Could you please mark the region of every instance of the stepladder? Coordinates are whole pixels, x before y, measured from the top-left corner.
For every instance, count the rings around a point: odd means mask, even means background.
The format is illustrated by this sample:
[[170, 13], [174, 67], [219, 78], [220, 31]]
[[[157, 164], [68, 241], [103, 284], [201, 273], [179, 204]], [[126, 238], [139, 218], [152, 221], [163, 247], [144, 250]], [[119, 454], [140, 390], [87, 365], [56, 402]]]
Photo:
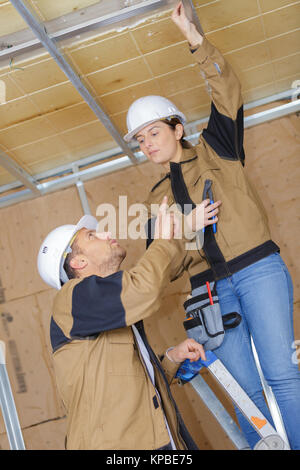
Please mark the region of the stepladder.
[[10, 449], [13, 450], [25, 450], [25, 446], [21, 429], [17, 411], [10, 383], [6, 365], [5, 343], [2, 341], [0, 341], [0, 405], [3, 418], [9, 443]]
[[232, 419], [199, 374], [202, 367], [206, 367], [233, 402], [239, 409], [261, 438], [255, 446], [253, 450], [289, 450], [290, 448], [288, 443], [269, 422], [222, 363], [212, 351], [206, 351], [206, 362], [201, 359], [193, 363], [188, 360], [184, 361], [176, 375], [182, 385], [189, 382], [213, 414], [238, 450], [250, 449], [243, 435]]

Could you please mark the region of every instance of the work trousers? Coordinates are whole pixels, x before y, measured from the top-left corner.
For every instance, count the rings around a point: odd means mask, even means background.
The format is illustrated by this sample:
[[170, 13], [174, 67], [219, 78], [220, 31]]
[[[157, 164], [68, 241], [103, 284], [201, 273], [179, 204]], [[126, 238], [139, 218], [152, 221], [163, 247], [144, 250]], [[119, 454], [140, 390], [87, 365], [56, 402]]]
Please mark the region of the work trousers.
[[[217, 289], [222, 315], [232, 312], [238, 312], [242, 317], [241, 323], [235, 328], [226, 331], [223, 343], [214, 352], [269, 421], [273, 424], [269, 411], [263, 396], [261, 382], [256, 366], [251, 346], [251, 335], [254, 341], [261, 367], [267, 383], [271, 386], [281, 412], [291, 449], [300, 449], [300, 382], [299, 361], [295, 347], [293, 323], [293, 289], [291, 277], [286, 266], [279, 253], [275, 253], [247, 267], [227, 278], [217, 281]], [[236, 413], [242, 430], [251, 448], [259, 441], [260, 437], [237, 408]]]

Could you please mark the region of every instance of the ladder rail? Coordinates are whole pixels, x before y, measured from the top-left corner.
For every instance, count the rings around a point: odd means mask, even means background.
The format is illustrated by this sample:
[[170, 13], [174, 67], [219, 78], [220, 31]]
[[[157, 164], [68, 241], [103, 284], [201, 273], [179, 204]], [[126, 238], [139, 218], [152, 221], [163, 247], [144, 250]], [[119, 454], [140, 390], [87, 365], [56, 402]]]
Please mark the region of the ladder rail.
[[268, 406], [276, 429], [281, 438], [284, 440], [287, 447], [290, 448], [289, 443], [284, 424], [281, 413], [274, 394], [272, 388], [268, 384], [265, 378], [263, 373], [255, 346], [254, 342], [251, 336], [251, 345], [256, 365], [260, 378]]
[[25, 450], [25, 446], [20, 425], [16, 408], [14, 400], [6, 367], [5, 356], [5, 346], [3, 341], [0, 341], [0, 404], [5, 425], [8, 439], [11, 450]]

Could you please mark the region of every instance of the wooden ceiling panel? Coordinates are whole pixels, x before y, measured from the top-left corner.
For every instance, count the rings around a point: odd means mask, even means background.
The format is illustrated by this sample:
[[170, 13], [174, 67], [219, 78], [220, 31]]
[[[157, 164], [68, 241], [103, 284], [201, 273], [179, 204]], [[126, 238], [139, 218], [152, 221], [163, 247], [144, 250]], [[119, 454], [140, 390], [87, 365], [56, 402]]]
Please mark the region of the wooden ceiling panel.
[[[208, 116], [210, 106], [203, 79], [183, 37], [170, 19], [171, 11], [162, 10], [142, 19], [126, 29], [113, 26], [111, 30], [94, 31], [89, 35], [79, 35], [59, 45], [76, 70], [91, 87], [100, 104], [109, 114], [123, 136], [126, 132], [126, 112], [130, 104], [139, 97], [150, 94], [160, 94], [168, 97], [180, 107], [190, 121]], [[38, 56], [2, 61], [0, 78], [1, 86], [5, 88], [5, 101], [0, 101], [0, 143], [8, 149], [16, 160], [34, 174], [115, 146], [115, 142], [56, 63], [42, 48]], [[193, 0], [197, 13], [208, 39], [223, 52], [241, 80], [244, 99], [248, 102], [290, 88], [293, 80], [300, 79], [299, 58], [300, 30], [299, 26], [300, 2], [295, 0]], [[94, 0], [65, 0], [59, 3], [48, 0], [31, 0], [32, 5], [41, 18], [48, 21], [98, 2]], [[9, 2], [0, 1], [0, 36], [18, 31], [26, 27], [22, 19]], [[0, 168], [0, 185], [10, 176]], [[124, 4], [114, 1], [120, 10]]]
[[7, 1], [0, 4], [0, 37], [13, 33], [17, 31], [20, 31], [27, 28], [27, 25], [19, 14], [11, 4]]
[[221, 52], [225, 53], [265, 40], [264, 32], [261, 20], [262, 19], [258, 17], [244, 22], [231, 25], [224, 29], [221, 29], [207, 34], [207, 38], [215, 45], [219, 48]]
[[112, 38], [97, 42], [90, 45], [81, 47], [77, 49], [66, 50], [66, 51], [80, 69], [82, 73], [87, 74], [128, 60], [139, 56], [139, 53], [135, 44], [129, 32], [115, 36]]
[[276, 38], [270, 39], [266, 43], [271, 55], [272, 60], [274, 60], [285, 57], [289, 56], [299, 51], [300, 47], [300, 29], [292, 32], [287, 33]]
[[93, 4], [98, 3], [99, 0], [65, 0], [61, 1], [45, 0], [29, 0], [35, 10], [39, 12], [44, 21], [47, 21], [81, 9], [89, 6]]
[[[7, 73], [3, 75], [0, 75], [0, 81], [4, 83], [4, 87], [5, 91], [3, 98], [0, 101], [2, 104], [20, 97], [24, 95], [23, 91], [19, 89], [19, 88], [14, 82], [11, 78], [10, 73]], [[1, 109], [0, 111], [0, 116], [1, 114]]]
[[29, 119], [34, 118], [39, 115], [39, 110], [34, 104], [28, 97], [20, 97], [22, 98], [15, 99], [11, 101], [8, 101], [0, 106], [0, 128], [4, 128]]
[[283, 77], [291, 76], [297, 73], [300, 78], [300, 53], [293, 55], [293, 59], [291, 62], [291, 57], [287, 57], [273, 62], [274, 69], [275, 75], [275, 79], [278, 80], [285, 78]]
[[[254, 101], [258, 99], [263, 98], [269, 95], [271, 95], [278, 92], [279, 91], [284, 91], [282, 90], [277, 90], [276, 88], [276, 84], [274, 82], [255, 88], [254, 88], [242, 91], [242, 95], [245, 102], [249, 102]], [[246, 116], [246, 111], [245, 114]]]
[[98, 95], [100, 95], [118, 90], [137, 83], [147, 80], [151, 78], [151, 73], [143, 58], [137, 58], [126, 62], [88, 75], [87, 78], [90, 83]]
[[[14, 181], [15, 181], [15, 177], [0, 167], [0, 186], [8, 184]], [[1, 198], [1, 194], [0, 192], [0, 196]]]
[[264, 13], [270, 11], [275, 10], [279, 8], [284, 7], [293, 3], [297, 3], [298, 0], [258, 0], [260, 5], [261, 11]]
[[62, 140], [71, 153], [73, 149], [86, 148], [88, 152], [90, 148], [95, 146], [103, 141], [108, 141], [112, 140], [111, 136], [105, 128], [100, 122], [96, 121], [77, 128], [66, 131], [60, 135], [61, 140]]
[[291, 31], [295, 29], [299, 28], [300, 10], [300, 6], [299, 2], [296, 4], [294, 4], [263, 15], [262, 19], [264, 26], [267, 39], [268, 38]]
[[[57, 154], [53, 154], [48, 157], [41, 160], [30, 163], [26, 166], [27, 170], [32, 174], [39, 174], [45, 172], [62, 165], [71, 164], [76, 161], [87, 156], [87, 148], [77, 148], [70, 152], [71, 151], [64, 152], [60, 152]], [[108, 141], [101, 141], [93, 146], [89, 146], [88, 150], [93, 155], [116, 147], [116, 144], [112, 140]]]
[[136, 42], [141, 53], [144, 54], [166, 47], [173, 45], [175, 43], [185, 41], [184, 37], [175, 25], [169, 18], [158, 21], [145, 25], [132, 30], [132, 35]]
[[201, 107], [205, 105], [210, 103], [210, 99], [206, 90], [206, 87], [202, 85], [196, 88], [189, 90], [185, 90], [185, 91], [172, 96], [172, 100], [183, 113], [186, 114], [188, 113], [189, 109], [201, 106]]
[[127, 111], [132, 102], [137, 99], [143, 96], [150, 95], [161, 95], [161, 89], [159, 85], [155, 79], [151, 79], [143, 83], [128, 87], [123, 90], [114, 92], [101, 97], [101, 102], [103, 103], [104, 107], [108, 113], [112, 114], [119, 113], [123, 111]]
[[18, 63], [18, 69], [12, 70], [11, 77], [14, 81], [25, 94], [36, 92], [40, 90], [45, 89], [63, 82], [67, 81], [67, 77], [57, 64], [52, 58], [47, 60], [37, 61], [28, 65], [25, 63]]
[[246, 48], [241, 49], [233, 52], [227, 53], [225, 55], [226, 60], [229, 62], [236, 72], [262, 65], [270, 61], [270, 52], [268, 46], [265, 42], [262, 42], [257, 44], [251, 45]]
[[185, 114], [186, 117], [188, 122], [195, 121], [199, 119], [207, 117], [210, 111], [211, 106], [210, 103], [209, 104], [205, 104], [197, 107], [197, 106], [187, 110]]
[[243, 90], [247, 90], [261, 86], [267, 83], [271, 83], [274, 78], [273, 72], [273, 68], [272, 64], [268, 63], [245, 71], [240, 72], [237, 74], [241, 82]]
[[30, 95], [30, 98], [37, 107], [40, 114], [45, 114], [49, 112], [65, 108], [65, 107], [79, 103], [83, 101], [83, 99], [77, 90], [73, 86], [70, 82], [68, 82], [55, 86], [47, 88], [37, 93]]
[[23, 122], [13, 126], [8, 127], [4, 130], [0, 130], [0, 141], [6, 148], [10, 149], [36, 141], [50, 136], [56, 134], [56, 130], [46, 118], [42, 117], [38, 117]]
[[161, 90], [161, 94], [169, 97], [184, 90], [196, 87], [200, 85], [204, 85], [204, 83], [198, 67], [194, 64], [182, 69], [157, 77], [157, 81]]
[[228, 0], [224, 1], [217, 1], [200, 7], [196, 9], [203, 30], [207, 33], [214, 30], [227, 27], [231, 24], [237, 23], [248, 19], [254, 17], [258, 16], [259, 12], [257, 1], [245, 0]]
[[189, 50], [186, 43], [180, 43], [157, 51], [146, 55], [145, 59], [149, 65], [154, 75], [158, 76], [187, 66], [196, 62]]
[[68, 154], [69, 152], [62, 139], [57, 135], [55, 135], [26, 145], [15, 148], [12, 152], [17, 161], [22, 165], [26, 166], [34, 162], [43, 160], [51, 158], [60, 155]]
[[93, 112], [85, 102], [80, 103], [65, 107], [57, 111], [52, 112], [47, 114], [47, 120], [51, 122], [52, 126], [56, 129], [58, 133], [71, 129], [95, 120], [97, 119]]

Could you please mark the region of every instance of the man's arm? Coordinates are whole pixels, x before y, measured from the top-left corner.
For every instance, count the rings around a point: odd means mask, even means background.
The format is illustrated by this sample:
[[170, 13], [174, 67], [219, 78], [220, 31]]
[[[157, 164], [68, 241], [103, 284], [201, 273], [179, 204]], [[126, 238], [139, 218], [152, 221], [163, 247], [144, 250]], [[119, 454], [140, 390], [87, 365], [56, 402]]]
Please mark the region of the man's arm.
[[119, 271], [106, 277], [101, 277], [95, 274], [82, 279], [73, 279], [66, 284], [59, 295], [54, 308], [53, 320], [63, 332], [64, 337], [70, 339], [89, 336], [113, 329], [129, 326], [145, 318], [154, 313], [159, 309], [163, 292], [166, 286], [178, 270], [185, 256], [184, 240], [174, 240], [176, 223], [174, 214], [167, 212], [166, 198], [164, 198], [157, 217], [154, 243], [140, 259], [133, 269], [126, 271]]
[[106, 277], [94, 275], [81, 279], [72, 279], [66, 284], [55, 299], [53, 317], [53, 333], [63, 336], [61, 341], [91, 336], [102, 332], [129, 326], [157, 312], [160, 307], [163, 291], [185, 256], [184, 243], [179, 240], [165, 240], [155, 240], [133, 269], [126, 271], [119, 271]]
[[155, 313], [159, 310], [163, 293], [169, 283], [176, 275], [184, 261], [185, 253], [183, 240], [154, 240], [135, 267], [128, 271], [123, 271], [121, 299], [125, 310], [126, 325], [130, 325]]

